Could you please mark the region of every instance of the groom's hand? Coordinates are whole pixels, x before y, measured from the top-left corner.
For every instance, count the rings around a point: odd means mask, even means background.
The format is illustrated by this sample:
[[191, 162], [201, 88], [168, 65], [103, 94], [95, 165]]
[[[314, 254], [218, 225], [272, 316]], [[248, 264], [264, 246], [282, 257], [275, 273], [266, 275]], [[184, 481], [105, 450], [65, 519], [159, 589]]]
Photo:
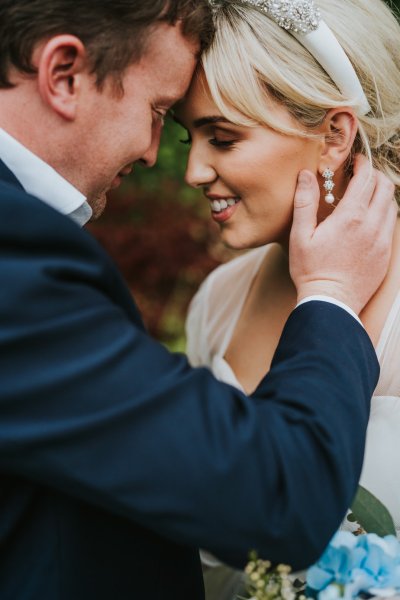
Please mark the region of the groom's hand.
[[394, 186], [386, 176], [371, 167], [365, 157], [357, 156], [354, 166], [354, 174], [343, 198], [330, 216], [317, 226], [317, 212], [320, 195], [318, 184], [314, 175], [308, 171], [302, 171], [299, 176], [294, 202], [294, 215], [290, 241], [290, 272], [298, 293], [298, 302], [307, 296], [318, 295], [330, 296], [345, 303], [358, 314], [381, 284], [388, 268], [397, 213], [397, 207], [394, 200]]

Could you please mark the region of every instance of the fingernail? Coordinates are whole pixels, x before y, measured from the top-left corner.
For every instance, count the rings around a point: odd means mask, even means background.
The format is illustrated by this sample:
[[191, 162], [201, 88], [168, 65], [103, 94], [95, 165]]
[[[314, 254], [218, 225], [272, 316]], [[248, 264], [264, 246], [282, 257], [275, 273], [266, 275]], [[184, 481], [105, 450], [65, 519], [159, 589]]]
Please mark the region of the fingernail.
[[298, 182], [299, 184], [307, 186], [311, 184], [311, 179], [310, 174], [306, 171], [300, 171], [299, 175], [298, 176]]

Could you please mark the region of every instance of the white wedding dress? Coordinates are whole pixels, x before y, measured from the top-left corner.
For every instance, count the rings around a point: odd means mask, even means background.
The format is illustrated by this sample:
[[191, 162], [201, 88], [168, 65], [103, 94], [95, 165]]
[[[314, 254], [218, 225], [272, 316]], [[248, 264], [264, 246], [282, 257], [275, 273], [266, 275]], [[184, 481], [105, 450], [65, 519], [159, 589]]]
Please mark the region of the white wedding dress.
[[[400, 531], [400, 292], [399, 292], [387, 317], [377, 348], [377, 353], [381, 368], [380, 378], [372, 402], [364, 462], [360, 483], [383, 502], [393, 517], [398, 535]], [[208, 366], [217, 378], [242, 389], [233, 371], [225, 360], [224, 356], [239, 317], [251, 284], [270, 246], [265, 246], [250, 251], [219, 267], [208, 276], [193, 299], [189, 310], [187, 322], [187, 352], [190, 362], [195, 366]]]

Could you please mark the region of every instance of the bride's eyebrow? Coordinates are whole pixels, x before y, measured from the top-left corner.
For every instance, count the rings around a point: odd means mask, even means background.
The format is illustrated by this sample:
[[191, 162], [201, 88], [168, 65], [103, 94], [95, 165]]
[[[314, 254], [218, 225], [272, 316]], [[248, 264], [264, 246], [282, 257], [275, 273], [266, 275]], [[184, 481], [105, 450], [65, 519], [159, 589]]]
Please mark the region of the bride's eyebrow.
[[207, 116], [197, 119], [193, 122], [193, 127], [197, 129], [206, 125], [214, 124], [219, 123], [230, 123], [230, 121], [224, 117], [220, 115], [218, 116]]
[[[231, 122], [227, 119], [220, 115], [215, 116], [208, 116], [202, 117], [193, 121], [193, 128], [197, 129], [207, 125], [221, 123], [226, 123], [230, 124]], [[170, 111], [170, 114], [173, 120], [186, 129], [187, 129], [186, 125], [179, 119], [173, 111]]]

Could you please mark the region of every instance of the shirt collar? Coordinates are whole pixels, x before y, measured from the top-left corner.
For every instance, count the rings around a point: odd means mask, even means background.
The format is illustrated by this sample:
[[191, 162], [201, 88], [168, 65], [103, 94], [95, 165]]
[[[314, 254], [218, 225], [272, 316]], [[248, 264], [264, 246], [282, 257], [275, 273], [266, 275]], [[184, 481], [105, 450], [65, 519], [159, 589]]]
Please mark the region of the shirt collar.
[[70, 216], [77, 223], [82, 226], [91, 218], [92, 211], [84, 195], [58, 173], [49, 165], [29, 150], [4, 130], [0, 128], [0, 158], [16, 177], [27, 193], [33, 195], [64, 215]]

